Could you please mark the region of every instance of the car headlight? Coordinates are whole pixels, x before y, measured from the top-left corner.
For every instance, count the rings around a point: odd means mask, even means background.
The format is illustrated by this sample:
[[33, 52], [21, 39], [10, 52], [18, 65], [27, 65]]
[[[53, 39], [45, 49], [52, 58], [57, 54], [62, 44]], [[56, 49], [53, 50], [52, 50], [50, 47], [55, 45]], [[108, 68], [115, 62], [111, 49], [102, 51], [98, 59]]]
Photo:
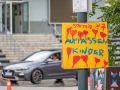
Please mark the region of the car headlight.
[[25, 68], [16, 69], [16, 71], [25, 71], [29, 69], [29, 67], [23, 67]]

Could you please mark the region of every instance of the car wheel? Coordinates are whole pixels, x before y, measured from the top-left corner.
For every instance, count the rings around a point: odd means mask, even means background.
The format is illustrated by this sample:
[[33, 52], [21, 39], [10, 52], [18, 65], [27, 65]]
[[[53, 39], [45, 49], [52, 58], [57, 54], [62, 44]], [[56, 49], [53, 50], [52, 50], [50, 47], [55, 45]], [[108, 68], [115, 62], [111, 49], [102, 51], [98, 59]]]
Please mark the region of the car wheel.
[[41, 81], [43, 77], [43, 75], [41, 71], [39, 70], [34, 70], [32, 73], [31, 78], [31, 82], [34, 84], [39, 84]]

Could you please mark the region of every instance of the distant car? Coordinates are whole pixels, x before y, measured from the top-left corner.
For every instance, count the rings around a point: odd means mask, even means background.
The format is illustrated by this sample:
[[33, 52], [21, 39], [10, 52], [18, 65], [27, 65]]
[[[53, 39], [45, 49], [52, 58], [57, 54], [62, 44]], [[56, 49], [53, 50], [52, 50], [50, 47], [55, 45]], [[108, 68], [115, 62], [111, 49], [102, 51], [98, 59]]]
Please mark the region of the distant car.
[[[13, 81], [19, 81], [21, 80], [26, 81], [30, 81], [34, 84], [38, 84], [42, 81], [40, 80], [47, 79], [58, 79], [69, 78], [73, 78], [77, 76], [77, 70], [65, 70], [61, 68], [61, 50], [41, 50], [43, 51], [36, 52], [22, 60], [18, 62], [8, 65], [3, 68], [2, 77], [7, 79], [8, 77], [11, 81], [15, 82]], [[59, 61], [53, 62], [55, 61], [50, 60], [51, 55], [54, 55], [52, 54], [57, 54], [58, 56]]]

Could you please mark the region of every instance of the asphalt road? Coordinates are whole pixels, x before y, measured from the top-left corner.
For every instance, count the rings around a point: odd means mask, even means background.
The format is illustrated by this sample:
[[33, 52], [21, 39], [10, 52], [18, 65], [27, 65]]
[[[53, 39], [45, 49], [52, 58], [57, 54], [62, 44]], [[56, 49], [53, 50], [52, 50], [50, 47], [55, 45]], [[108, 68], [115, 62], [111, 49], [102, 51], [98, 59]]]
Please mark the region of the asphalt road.
[[[42, 80], [40, 84], [33, 84], [29, 81], [18, 81], [18, 84], [12, 84], [12, 88], [14, 88], [11, 90], [27, 90], [25, 89], [34, 90], [78, 90], [77, 82], [74, 78], [71, 78], [67, 79], [63, 79], [64, 85], [62, 84], [54, 84], [55, 80], [55, 79], [46, 80]], [[6, 80], [2, 80], [1, 75], [0, 76], [0, 90], [6, 90], [7, 82]], [[89, 88], [88, 90], [90, 90]]]
[[[60, 86], [65, 87], [75, 87], [77, 85], [77, 81], [73, 78], [68, 78], [70, 79], [63, 79], [64, 84], [58, 83], [60, 84], [54, 84], [55, 80], [56, 79], [42, 80], [40, 84], [33, 84], [29, 81], [18, 81], [18, 84], [12, 84], [12, 86], [19, 86], [32, 87], [57, 87], [55, 86], [59, 87], [57, 86], [62, 87]], [[6, 86], [7, 85], [7, 81], [6, 80], [2, 80], [1, 74], [1, 70], [0, 73], [0, 86]]]

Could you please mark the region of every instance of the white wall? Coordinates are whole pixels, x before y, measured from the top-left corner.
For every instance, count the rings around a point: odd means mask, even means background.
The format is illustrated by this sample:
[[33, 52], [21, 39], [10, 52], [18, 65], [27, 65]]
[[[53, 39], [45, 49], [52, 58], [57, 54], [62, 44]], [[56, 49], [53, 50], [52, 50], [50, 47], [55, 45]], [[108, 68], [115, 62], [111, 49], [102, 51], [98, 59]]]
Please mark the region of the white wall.
[[25, 1], [29, 1], [29, 11], [30, 15], [29, 13], [30, 17], [30, 21], [40, 21], [48, 19], [47, 18], [47, 0], [23, 0]]

